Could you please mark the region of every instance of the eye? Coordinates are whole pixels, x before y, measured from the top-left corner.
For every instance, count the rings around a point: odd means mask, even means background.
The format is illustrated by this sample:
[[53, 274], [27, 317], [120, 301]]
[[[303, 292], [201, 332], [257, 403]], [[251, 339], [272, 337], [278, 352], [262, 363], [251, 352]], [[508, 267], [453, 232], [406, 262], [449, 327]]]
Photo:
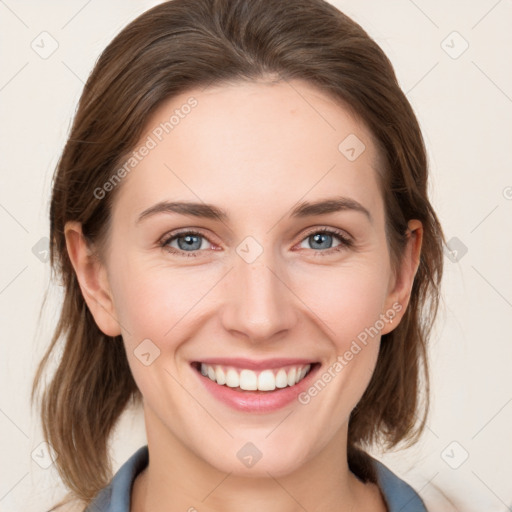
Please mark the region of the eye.
[[201, 233], [196, 231], [189, 231], [191, 230], [173, 234], [172, 236], [165, 238], [160, 242], [160, 246], [172, 253], [187, 257], [194, 257], [198, 255], [197, 251], [208, 248], [209, 242], [205, 244], [203, 242], [207, 241], [206, 237]]
[[[316, 228], [308, 233], [301, 243], [302, 248], [304, 243], [308, 244], [312, 247], [306, 247], [304, 248], [323, 249], [320, 251], [313, 251], [316, 252], [315, 256], [322, 256], [349, 248], [353, 245], [353, 241], [345, 235], [342, 231], [332, 228]], [[336, 246], [332, 247], [333, 239], [337, 239], [340, 243]]]
[[[332, 228], [317, 228], [310, 231], [301, 243], [301, 248], [303, 243], [308, 243], [313, 247], [304, 247], [313, 249], [317, 256], [327, 255], [353, 246], [353, 241], [345, 235], [342, 231]], [[180, 256], [191, 257], [197, 257], [200, 251], [208, 249], [208, 245], [212, 245], [206, 237], [200, 232], [191, 230], [175, 233], [163, 238], [159, 245], [167, 251]], [[333, 240], [337, 239], [339, 243], [336, 246], [332, 247]], [[314, 249], [321, 249], [320, 251]]]

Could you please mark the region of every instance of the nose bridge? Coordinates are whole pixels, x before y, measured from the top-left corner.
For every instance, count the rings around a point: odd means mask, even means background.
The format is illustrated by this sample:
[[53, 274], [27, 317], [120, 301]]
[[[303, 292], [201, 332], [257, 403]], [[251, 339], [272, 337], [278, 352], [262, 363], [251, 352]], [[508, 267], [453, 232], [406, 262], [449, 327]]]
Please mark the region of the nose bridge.
[[280, 266], [273, 256], [273, 252], [270, 248], [257, 250], [254, 244], [249, 240], [248, 245], [240, 244], [235, 257], [234, 269], [230, 274], [230, 281], [228, 287], [229, 298], [227, 302], [223, 317], [224, 327], [228, 330], [235, 330], [245, 334], [248, 339], [253, 342], [266, 340], [283, 331], [291, 328], [295, 319], [293, 308], [293, 295], [284, 283], [285, 278], [279, 270]]

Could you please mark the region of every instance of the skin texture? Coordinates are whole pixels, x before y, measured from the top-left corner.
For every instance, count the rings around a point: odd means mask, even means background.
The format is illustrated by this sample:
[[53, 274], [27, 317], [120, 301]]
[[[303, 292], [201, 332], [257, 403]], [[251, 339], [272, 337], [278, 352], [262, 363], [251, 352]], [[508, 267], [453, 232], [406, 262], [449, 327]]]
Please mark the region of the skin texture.
[[[376, 323], [381, 315], [398, 303], [402, 310], [381, 330], [382, 335], [398, 325], [407, 305], [421, 250], [422, 230], [420, 221], [411, 220], [409, 241], [399, 273], [393, 274], [384, 226], [385, 211], [377, 180], [378, 156], [369, 130], [346, 110], [311, 85], [298, 80], [287, 83], [242, 83], [191, 90], [162, 104], [151, 117], [140, 143], [192, 96], [199, 102], [118, 185], [107, 244], [99, 260], [85, 245], [78, 222], [66, 224], [68, 250], [88, 306], [101, 330], [111, 336], [122, 334], [130, 366], [142, 395], [150, 458], [149, 467], [136, 479], [132, 494], [132, 510], [222, 510], [311, 511], [386, 510], [376, 485], [361, 483], [348, 469], [346, 454], [348, 417], [368, 385], [377, 360], [380, 336], [375, 336], [314, 399], [305, 405], [295, 402], [275, 412], [258, 415], [235, 411], [214, 398], [203, 387], [190, 362], [212, 357], [244, 357], [256, 360], [278, 357], [301, 357], [320, 362], [326, 369], [347, 351], [360, 332]], [[226, 210], [230, 219], [223, 222], [178, 214], [160, 213], [136, 222], [142, 212], [162, 200], [212, 203]], [[349, 210], [297, 219], [288, 216], [299, 200], [311, 202], [340, 195], [361, 203], [371, 214], [371, 222], [362, 212]], [[157, 244], [166, 235], [190, 227], [201, 232], [194, 258], [172, 253]], [[352, 246], [335, 251], [341, 242], [334, 236], [319, 247], [311, 237], [323, 228], [337, 228], [354, 241]], [[353, 133], [366, 145], [362, 154], [352, 162], [338, 150], [339, 143]], [[147, 367], [133, 353], [143, 339], [151, 339], [161, 354]], [[248, 264], [235, 250], [250, 235], [263, 250], [256, 260]], [[252, 468], [245, 467], [235, 454], [249, 441], [264, 455]], [[168, 244], [179, 252], [178, 239]]]

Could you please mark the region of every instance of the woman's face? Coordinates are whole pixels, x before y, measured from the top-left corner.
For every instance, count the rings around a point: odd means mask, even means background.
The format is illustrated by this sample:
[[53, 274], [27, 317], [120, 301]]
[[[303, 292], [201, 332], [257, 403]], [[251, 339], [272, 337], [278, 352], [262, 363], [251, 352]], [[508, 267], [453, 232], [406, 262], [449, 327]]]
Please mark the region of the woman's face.
[[381, 335], [395, 328], [404, 312], [414, 270], [395, 280], [385, 235], [385, 211], [377, 180], [377, 154], [370, 132], [350, 114], [309, 84], [297, 80], [275, 84], [247, 83], [189, 91], [165, 103], [153, 114], [132, 161], [121, 173], [112, 212], [112, 222], [98, 282], [104, 293], [87, 300], [100, 328], [109, 335], [122, 334], [130, 367], [144, 400], [148, 441], [182, 451], [223, 471], [251, 475], [284, 475], [310, 461], [344, 449], [349, 416], [368, 384], [377, 360]]

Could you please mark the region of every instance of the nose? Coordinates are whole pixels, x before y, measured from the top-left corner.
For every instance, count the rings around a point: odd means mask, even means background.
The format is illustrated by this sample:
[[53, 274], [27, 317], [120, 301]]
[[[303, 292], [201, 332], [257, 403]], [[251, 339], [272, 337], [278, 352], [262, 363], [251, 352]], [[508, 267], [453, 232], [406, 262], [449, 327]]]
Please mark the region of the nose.
[[294, 327], [298, 318], [298, 308], [294, 306], [297, 299], [286, 283], [285, 274], [270, 258], [264, 258], [265, 252], [254, 262], [248, 263], [241, 258], [237, 258], [233, 269], [228, 275], [228, 280], [224, 289], [227, 296], [220, 313], [223, 327], [232, 334], [253, 343], [261, 343], [267, 341], [271, 341], [283, 336]]

